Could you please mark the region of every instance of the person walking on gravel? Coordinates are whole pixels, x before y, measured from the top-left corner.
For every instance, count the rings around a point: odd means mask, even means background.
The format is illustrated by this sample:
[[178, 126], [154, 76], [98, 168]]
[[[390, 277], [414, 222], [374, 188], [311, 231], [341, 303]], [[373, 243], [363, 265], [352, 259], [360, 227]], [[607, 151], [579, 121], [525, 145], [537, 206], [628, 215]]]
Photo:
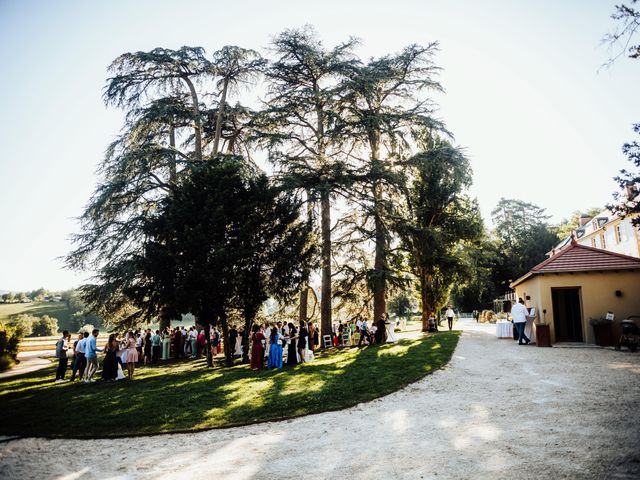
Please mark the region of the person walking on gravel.
[[454, 310], [453, 310], [451, 305], [448, 305], [448, 307], [445, 314], [447, 318], [448, 326], [450, 332], [452, 330], [453, 322], [455, 314]]
[[519, 345], [526, 344], [530, 344], [530, 339], [526, 336], [524, 332], [527, 319], [528, 311], [524, 304], [523, 298], [519, 298], [517, 303], [512, 307], [511, 313], [514, 325], [516, 327], [518, 334], [518, 341]]

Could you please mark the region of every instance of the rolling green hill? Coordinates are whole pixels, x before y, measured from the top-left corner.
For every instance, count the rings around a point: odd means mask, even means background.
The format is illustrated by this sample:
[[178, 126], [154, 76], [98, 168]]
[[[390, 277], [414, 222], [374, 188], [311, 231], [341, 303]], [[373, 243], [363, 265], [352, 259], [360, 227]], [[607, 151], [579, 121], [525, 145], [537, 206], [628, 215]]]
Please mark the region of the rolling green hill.
[[58, 325], [60, 330], [71, 329], [71, 314], [65, 302], [42, 302], [19, 303], [5, 304], [0, 304], [0, 322], [6, 322], [21, 314], [27, 314], [35, 316], [42, 316], [46, 315], [58, 319]]

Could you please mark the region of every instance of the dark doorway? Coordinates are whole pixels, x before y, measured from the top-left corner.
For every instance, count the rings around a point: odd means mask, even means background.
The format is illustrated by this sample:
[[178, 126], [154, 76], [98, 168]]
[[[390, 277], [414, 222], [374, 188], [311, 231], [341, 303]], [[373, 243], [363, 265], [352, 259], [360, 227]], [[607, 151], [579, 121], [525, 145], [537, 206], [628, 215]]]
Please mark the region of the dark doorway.
[[583, 342], [582, 319], [580, 300], [581, 289], [578, 287], [573, 288], [552, 288], [552, 298], [555, 332], [556, 342]]

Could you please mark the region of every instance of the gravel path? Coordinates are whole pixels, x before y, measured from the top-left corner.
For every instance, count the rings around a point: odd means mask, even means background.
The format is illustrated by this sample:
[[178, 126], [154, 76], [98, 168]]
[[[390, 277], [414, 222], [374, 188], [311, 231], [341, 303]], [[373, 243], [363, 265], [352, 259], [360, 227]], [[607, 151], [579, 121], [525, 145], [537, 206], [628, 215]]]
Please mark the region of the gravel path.
[[79, 441], [75, 440], [7, 439], [0, 445], [0, 478], [194, 479], [297, 478], [552, 479], [640, 479], [640, 355], [595, 348], [553, 348], [519, 347], [512, 341], [493, 338], [493, 326], [478, 326], [465, 319], [458, 324], [465, 330], [451, 363], [443, 369], [387, 397], [342, 411], [319, 414], [287, 421], [189, 434], [166, 435], [137, 439]]
[[9, 370], [0, 373], [0, 380], [5, 379], [39, 370], [50, 366], [52, 362], [48, 359], [35, 356], [19, 356], [21, 362]]

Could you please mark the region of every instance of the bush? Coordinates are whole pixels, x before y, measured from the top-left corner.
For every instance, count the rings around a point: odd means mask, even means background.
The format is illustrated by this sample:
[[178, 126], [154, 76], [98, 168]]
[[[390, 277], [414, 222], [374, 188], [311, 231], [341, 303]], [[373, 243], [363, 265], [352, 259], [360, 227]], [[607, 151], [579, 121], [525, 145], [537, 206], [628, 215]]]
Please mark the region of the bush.
[[49, 317], [48, 315], [44, 315], [35, 319], [32, 324], [32, 336], [38, 337], [43, 336], [50, 336], [58, 334], [58, 322], [56, 318]]
[[33, 316], [25, 314], [21, 314], [16, 317], [12, 322], [12, 326], [16, 331], [17, 335], [21, 338], [27, 337], [31, 335], [33, 330], [33, 322], [38, 318]]
[[8, 355], [4, 355], [0, 354], [0, 372], [7, 370], [15, 365], [15, 360], [11, 357]]
[[18, 348], [21, 338], [19, 330], [13, 327], [0, 324], [0, 371], [10, 368], [16, 361], [18, 352]]
[[78, 331], [78, 333], [81, 333], [88, 332], [90, 335], [94, 329], [94, 326], [91, 324], [85, 324], [85, 325], [81, 327]]

